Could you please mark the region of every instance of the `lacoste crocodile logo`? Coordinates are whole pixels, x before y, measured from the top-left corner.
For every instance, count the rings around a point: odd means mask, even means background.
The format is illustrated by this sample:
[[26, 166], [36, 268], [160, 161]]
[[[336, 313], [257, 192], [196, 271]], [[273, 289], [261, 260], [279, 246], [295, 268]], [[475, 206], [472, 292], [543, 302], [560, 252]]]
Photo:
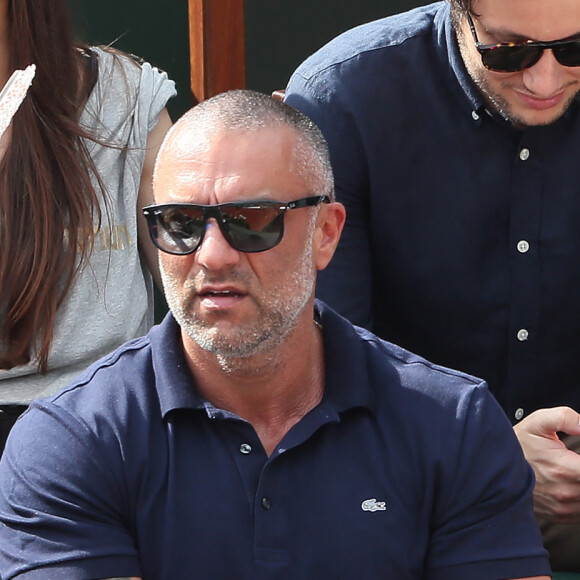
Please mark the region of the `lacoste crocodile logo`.
[[382, 501], [377, 501], [376, 498], [372, 498], [363, 501], [361, 505], [362, 510], [370, 512], [382, 511], [386, 511], [387, 507], [386, 506], [386, 502]]

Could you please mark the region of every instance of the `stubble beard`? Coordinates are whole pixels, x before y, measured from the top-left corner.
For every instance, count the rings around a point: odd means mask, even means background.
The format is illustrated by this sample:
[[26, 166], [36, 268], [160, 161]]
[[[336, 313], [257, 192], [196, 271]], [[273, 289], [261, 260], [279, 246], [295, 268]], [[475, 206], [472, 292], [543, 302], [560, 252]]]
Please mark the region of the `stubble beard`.
[[[556, 121], [563, 116], [572, 104], [578, 92], [571, 95], [561, 109], [559, 113], [550, 118], [546, 118], [545, 122], [530, 124], [525, 117], [516, 113], [513, 109], [508, 100], [504, 98], [496, 91], [491, 86], [484, 76], [474, 71], [470, 75], [484, 97], [490, 104], [492, 108], [508, 121], [512, 123], [515, 127], [523, 129], [532, 126], [548, 125]], [[501, 83], [502, 88], [512, 90], [513, 86], [510, 82]]]

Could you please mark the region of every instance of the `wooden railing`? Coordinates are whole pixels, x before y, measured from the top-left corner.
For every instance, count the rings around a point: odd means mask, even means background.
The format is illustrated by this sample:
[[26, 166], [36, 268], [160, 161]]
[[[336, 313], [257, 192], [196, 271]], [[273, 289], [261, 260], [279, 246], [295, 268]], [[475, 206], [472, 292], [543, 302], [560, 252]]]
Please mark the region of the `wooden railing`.
[[244, 0], [189, 0], [189, 23], [191, 78], [191, 88], [194, 98], [199, 102], [216, 94], [230, 89], [245, 88], [245, 48], [244, 25]]

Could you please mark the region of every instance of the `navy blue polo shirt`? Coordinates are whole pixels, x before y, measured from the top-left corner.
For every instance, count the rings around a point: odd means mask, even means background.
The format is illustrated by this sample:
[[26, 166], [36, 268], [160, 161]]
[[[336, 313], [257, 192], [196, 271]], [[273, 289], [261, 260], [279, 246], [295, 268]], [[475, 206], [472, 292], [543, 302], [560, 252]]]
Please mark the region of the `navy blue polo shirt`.
[[94, 365], [63, 393], [35, 402], [12, 430], [0, 467], [0, 568], [3, 578], [78, 580], [138, 575], [146, 579], [319, 579], [324, 578], [484, 580], [549, 574], [549, 568], [532, 511], [533, 478], [507, 419], [483, 383], [464, 374], [437, 367], [350, 324], [323, 305], [318, 305], [324, 334], [326, 381], [324, 400], [289, 431], [269, 458], [252, 427], [234, 415], [216, 408], [199, 397], [184, 359], [178, 327], [171, 315], [145, 338], [134, 340]]
[[489, 112], [462, 64], [451, 23], [448, 2], [440, 2], [355, 28], [332, 41], [300, 66], [287, 85], [287, 102], [310, 116], [318, 124], [329, 142], [338, 198], [347, 208], [347, 223], [331, 266], [319, 276], [317, 295], [354, 322], [433, 361], [484, 378], [513, 422], [539, 408], [565, 404], [580, 410], [580, 168], [577, 157], [580, 146], [580, 122], [577, 101], [561, 119], [551, 125], [518, 130], [497, 113]]

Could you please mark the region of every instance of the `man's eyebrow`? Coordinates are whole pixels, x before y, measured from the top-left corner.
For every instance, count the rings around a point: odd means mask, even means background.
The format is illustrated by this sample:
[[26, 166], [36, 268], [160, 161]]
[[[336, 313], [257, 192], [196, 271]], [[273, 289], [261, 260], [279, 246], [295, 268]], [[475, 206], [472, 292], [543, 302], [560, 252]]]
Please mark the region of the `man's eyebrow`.
[[519, 43], [531, 40], [530, 38], [524, 35], [515, 32], [507, 28], [501, 27], [495, 28], [491, 28], [487, 26], [480, 20], [478, 20], [479, 24], [483, 28], [484, 32], [490, 36], [498, 42], [514, 42]]
[[562, 40], [575, 39], [580, 38], [580, 29], [579, 31], [568, 36], [549, 39], [541, 39], [541, 40], [529, 37], [500, 26], [500, 27], [492, 29], [487, 27], [480, 19], [478, 21], [483, 30], [498, 42], [505, 43], [513, 42], [516, 43], [523, 43], [527, 41], [536, 42], [550, 42]]

